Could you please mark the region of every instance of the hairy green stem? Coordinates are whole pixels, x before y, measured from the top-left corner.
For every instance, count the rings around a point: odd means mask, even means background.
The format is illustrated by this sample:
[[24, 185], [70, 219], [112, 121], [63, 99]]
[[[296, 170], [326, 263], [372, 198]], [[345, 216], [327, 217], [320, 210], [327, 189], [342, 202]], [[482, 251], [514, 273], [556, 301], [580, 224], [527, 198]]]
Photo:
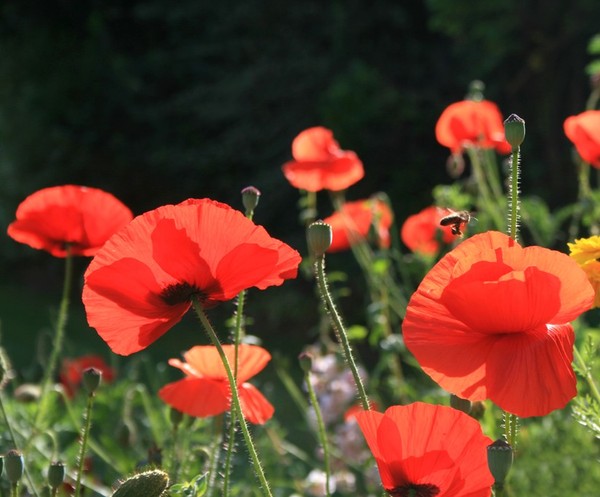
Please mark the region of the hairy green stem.
[[325, 486], [325, 493], [326, 497], [330, 497], [330, 480], [331, 476], [330, 459], [330, 449], [327, 437], [326, 429], [321, 410], [314, 389], [310, 380], [310, 371], [306, 371], [304, 377], [310, 401], [315, 412], [319, 437], [323, 450], [323, 458], [325, 475], [326, 479]]
[[51, 353], [49, 361], [45, 368], [42, 383], [42, 388], [40, 401], [33, 427], [38, 428], [41, 421], [45, 419], [48, 407], [50, 386], [53, 379], [59, 356], [62, 351], [65, 329], [67, 321], [69, 304], [69, 297], [71, 289], [73, 268], [73, 258], [69, 247], [67, 244], [66, 251], [63, 290], [55, 330], [55, 334]]
[[225, 369], [229, 382], [231, 393], [231, 399], [232, 405], [240, 426], [254, 469], [256, 475], [261, 485], [264, 496], [272, 497], [271, 491], [255, 447], [253, 442], [241, 408], [237, 386], [230, 363], [212, 326], [206, 315], [202, 306], [198, 299], [195, 297], [192, 302], [195, 311], [206, 331], [212, 343], [217, 350]]
[[83, 472], [87, 443], [91, 426], [91, 417], [95, 394], [91, 391], [88, 395], [86, 408], [84, 412], [84, 425], [80, 445], [80, 449], [78, 457], [78, 461], [75, 491], [75, 497], [79, 497], [81, 490], [81, 479]]
[[590, 370], [587, 366], [576, 346], [573, 349], [575, 359], [580, 370], [584, 373], [584, 377], [590, 389], [590, 391], [600, 406], [600, 391], [597, 386], [592, 375]]
[[519, 192], [519, 176], [520, 154], [520, 147], [513, 147], [511, 156], [510, 201], [509, 231], [509, 235], [513, 240], [517, 241], [518, 237], [519, 200], [518, 196]]
[[342, 346], [345, 359], [353, 375], [361, 404], [363, 409], [369, 410], [369, 401], [361, 378], [358, 371], [344, 325], [331, 296], [328, 288], [326, 276], [324, 268], [325, 262], [324, 255], [315, 259], [315, 273], [318, 284], [319, 292], [324, 303], [334, 331], [339, 342]]

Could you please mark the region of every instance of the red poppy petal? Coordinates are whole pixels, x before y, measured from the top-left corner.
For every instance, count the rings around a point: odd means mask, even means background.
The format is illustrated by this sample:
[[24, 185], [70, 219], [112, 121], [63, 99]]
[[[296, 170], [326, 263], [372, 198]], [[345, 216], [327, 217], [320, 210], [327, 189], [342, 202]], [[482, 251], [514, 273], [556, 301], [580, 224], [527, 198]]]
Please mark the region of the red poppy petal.
[[166, 385], [159, 390], [158, 394], [163, 401], [177, 410], [192, 416], [199, 417], [205, 417], [217, 415], [227, 411], [230, 405], [229, 394], [229, 390], [223, 383], [204, 378], [198, 378], [188, 377]]
[[[359, 412], [356, 415], [356, 419], [368, 445], [376, 461], [382, 482], [383, 487], [387, 489], [391, 489], [397, 486], [396, 482], [379, 448], [378, 437], [378, 429], [385, 414], [372, 410]], [[401, 447], [397, 449], [400, 451]]]
[[559, 293], [561, 283], [557, 277], [542, 271], [535, 267], [529, 267], [523, 271], [514, 271], [506, 272], [507, 267], [503, 264], [482, 261], [473, 265], [471, 270], [450, 282], [444, 291], [441, 300], [451, 314], [464, 323], [470, 328], [479, 332], [499, 333], [518, 332], [535, 328], [550, 321], [560, 308]]
[[148, 267], [136, 259], [125, 258], [87, 273], [82, 297], [86, 310], [88, 322], [108, 344], [115, 353], [126, 355], [139, 351], [157, 339], [181, 319], [189, 308], [189, 302], [176, 305], [167, 305], [160, 297], [161, 289], [157, 283], [154, 275]]
[[254, 424], [263, 424], [273, 416], [274, 408], [258, 389], [249, 383], [242, 383], [238, 388], [239, 398], [243, 414], [245, 419]]
[[292, 142], [292, 154], [295, 160], [300, 161], [327, 161], [331, 158], [332, 154], [338, 151], [339, 147], [338, 143], [334, 140], [332, 131], [323, 127], [312, 127], [301, 132]]
[[571, 365], [573, 358], [574, 333], [571, 324], [559, 325], [550, 325], [533, 333], [514, 335], [506, 335], [497, 341], [488, 360], [488, 386], [489, 398], [505, 410], [521, 417], [542, 416], [556, 409], [563, 408], [577, 393], [575, 376]]
[[364, 171], [362, 163], [353, 152], [344, 152], [342, 156], [326, 162], [300, 161], [292, 161], [283, 165], [282, 169], [285, 176], [292, 186], [299, 189], [315, 192], [325, 189], [332, 191], [340, 191], [345, 189], [354, 184], [364, 177]]
[[564, 130], [566, 135], [573, 143], [582, 159], [596, 167], [600, 167], [600, 134], [598, 131], [600, 123], [600, 112], [596, 110], [590, 110], [575, 116], [568, 117], [564, 122]]

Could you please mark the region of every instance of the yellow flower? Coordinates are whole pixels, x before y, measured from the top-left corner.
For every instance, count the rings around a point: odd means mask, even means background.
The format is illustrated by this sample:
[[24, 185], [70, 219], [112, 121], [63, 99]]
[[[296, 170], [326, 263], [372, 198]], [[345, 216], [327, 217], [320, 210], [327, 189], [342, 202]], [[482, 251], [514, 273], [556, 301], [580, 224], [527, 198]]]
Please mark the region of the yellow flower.
[[593, 307], [600, 307], [600, 261], [593, 260], [586, 263], [581, 266], [588, 278], [594, 289], [595, 293], [595, 297]]
[[594, 261], [600, 257], [600, 236], [593, 236], [588, 238], [578, 239], [573, 243], [567, 243], [570, 251], [570, 255], [578, 264], [583, 265], [591, 261]]

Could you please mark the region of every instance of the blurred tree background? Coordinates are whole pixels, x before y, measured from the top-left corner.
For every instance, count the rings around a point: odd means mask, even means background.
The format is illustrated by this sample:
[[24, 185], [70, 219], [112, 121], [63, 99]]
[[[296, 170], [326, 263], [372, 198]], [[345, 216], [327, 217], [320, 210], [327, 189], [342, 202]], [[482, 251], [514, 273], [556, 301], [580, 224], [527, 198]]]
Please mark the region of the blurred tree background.
[[[290, 144], [298, 132], [311, 125], [329, 126], [343, 148], [355, 150], [365, 163], [366, 177], [347, 194], [349, 198], [361, 198], [381, 189], [389, 193], [399, 220], [431, 203], [431, 186], [451, 182], [444, 167], [448, 152], [434, 141], [434, 124], [445, 106], [464, 97], [471, 80], [485, 81], [487, 98], [497, 102], [505, 115], [515, 112], [527, 120], [527, 139], [524, 146], [523, 190], [541, 194], [553, 206], [573, 199], [576, 187], [569, 146], [561, 128], [564, 117], [583, 111], [590, 86], [583, 69], [589, 60], [585, 46], [598, 29], [600, 4], [595, 0], [473, 2], [466, 0], [303, 1], [255, 0], [217, 2], [150, 0], [3, 0], [0, 10], [0, 225], [4, 231], [21, 199], [44, 186], [73, 183], [105, 188], [127, 203], [136, 214], [166, 203], [207, 196], [241, 207], [239, 190], [252, 183], [264, 192], [256, 220], [304, 252], [303, 234], [297, 221], [296, 192], [283, 178], [279, 166], [290, 158]], [[6, 239], [1, 249], [3, 275], [21, 267], [34, 268], [37, 255]]]

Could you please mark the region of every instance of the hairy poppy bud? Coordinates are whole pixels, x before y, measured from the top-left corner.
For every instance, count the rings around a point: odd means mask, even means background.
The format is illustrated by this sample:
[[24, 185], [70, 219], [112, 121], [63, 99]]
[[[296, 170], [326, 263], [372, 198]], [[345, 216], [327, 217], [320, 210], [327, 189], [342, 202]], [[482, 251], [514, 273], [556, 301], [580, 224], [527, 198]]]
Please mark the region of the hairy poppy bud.
[[169, 478], [167, 473], [161, 470], [156, 469], [137, 474], [127, 479], [117, 488], [112, 497], [158, 497], [162, 495], [169, 483]]
[[88, 392], [89, 395], [93, 395], [100, 384], [102, 376], [102, 372], [98, 369], [94, 368], [88, 368], [83, 371], [82, 378], [82, 382]]
[[307, 352], [302, 352], [298, 357], [301, 368], [302, 369], [304, 373], [308, 373], [311, 371], [313, 360], [313, 355]]
[[24, 462], [23, 455], [18, 451], [13, 449], [8, 452], [4, 457], [4, 463], [5, 473], [7, 478], [10, 483], [14, 485], [18, 483], [21, 478], [23, 474], [24, 468]]
[[55, 461], [50, 464], [48, 471], [48, 483], [51, 489], [55, 489], [59, 487], [63, 483], [65, 475], [65, 467], [63, 463], [59, 461]]
[[491, 473], [495, 480], [495, 484], [502, 488], [513, 462], [513, 449], [504, 439], [498, 439], [487, 447], [488, 465]]
[[256, 188], [252, 186], [248, 186], [241, 190], [242, 196], [242, 200], [244, 207], [246, 211], [246, 215], [251, 215], [258, 204], [260, 198], [261, 192]]
[[505, 135], [506, 139], [513, 149], [515, 149], [520, 146], [523, 142], [525, 137], [525, 121], [516, 114], [512, 114], [504, 121]]
[[310, 254], [316, 257], [321, 257], [331, 245], [333, 235], [331, 226], [320, 220], [309, 225], [307, 232], [307, 241]]

